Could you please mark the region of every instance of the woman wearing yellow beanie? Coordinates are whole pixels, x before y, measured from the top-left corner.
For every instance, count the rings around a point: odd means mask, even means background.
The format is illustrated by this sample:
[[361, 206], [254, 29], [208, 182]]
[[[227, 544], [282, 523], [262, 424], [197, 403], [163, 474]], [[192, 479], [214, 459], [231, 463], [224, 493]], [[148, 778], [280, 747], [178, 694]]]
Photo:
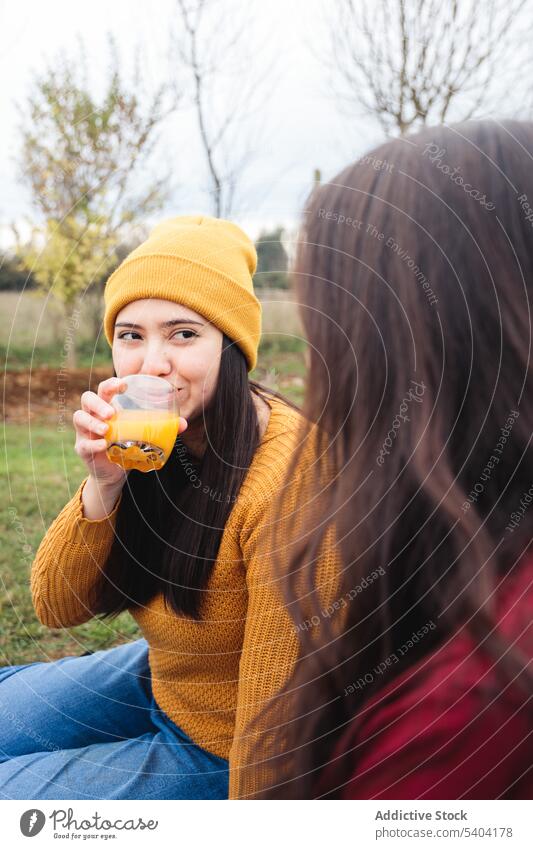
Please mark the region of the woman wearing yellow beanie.
[[[74, 627], [98, 615], [111, 616], [129, 609], [144, 635], [141, 640], [91, 655], [0, 670], [2, 703], [22, 715], [33, 733], [19, 729], [0, 742], [0, 790], [6, 798], [125, 798], [183, 799], [228, 797], [238, 797], [242, 755], [248, 723], [287, 678], [298, 651], [294, 629], [265, 574], [270, 554], [261, 547], [259, 530], [288, 467], [302, 417], [295, 408], [247, 377], [256, 364], [262, 312], [251, 283], [257, 259], [253, 244], [234, 223], [201, 216], [174, 218], [157, 226], [144, 243], [131, 253], [108, 280], [105, 293], [105, 333], [111, 346], [116, 377], [102, 382], [97, 393], [85, 392], [74, 418], [77, 451], [90, 472], [44, 536], [32, 568], [31, 583], [35, 610], [40, 621], [51, 628]], [[104, 435], [112, 397], [120, 388], [120, 378], [135, 372], [162, 377], [175, 386], [187, 425], [165, 467], [154, 473], [127, 472], [107, 459]]]

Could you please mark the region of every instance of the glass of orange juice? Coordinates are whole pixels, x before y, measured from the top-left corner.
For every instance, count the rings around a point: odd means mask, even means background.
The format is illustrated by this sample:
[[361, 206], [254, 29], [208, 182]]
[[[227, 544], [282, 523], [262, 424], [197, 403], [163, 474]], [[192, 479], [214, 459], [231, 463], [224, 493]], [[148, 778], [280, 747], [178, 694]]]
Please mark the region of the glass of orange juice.
[[107, 458], [128, 470], [134, 469], [143, 472], [158, 470], [166, 463], [173, 449], [179, 430], [179, 411], [177, 391], [169, 382], [161, 378], [140, 374], [135, 374], [120, 379], [128, 386], [125, 391], [115, 395], [111, 402], [117, 413], [108, 421], [109, 427], [105, 436], [107, 443]]

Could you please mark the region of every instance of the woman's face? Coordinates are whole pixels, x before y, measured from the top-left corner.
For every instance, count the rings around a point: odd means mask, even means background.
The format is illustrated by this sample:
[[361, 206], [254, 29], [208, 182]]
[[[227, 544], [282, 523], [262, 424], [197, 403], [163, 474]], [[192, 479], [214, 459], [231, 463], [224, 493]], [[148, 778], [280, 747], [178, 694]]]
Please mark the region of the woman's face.
[[223, 333], [199, 314], [188, 308], [171, 301], [159, 299], [142, 299], [130, 303], [118, 313], [115, 323], [112, 351], [113, 363], [118, 377], [141, 373], [164, 378], [177, 388], [181, 416], [190, 421], [203, 414], [203, 409], [209, 405], [215, 390], [219, 373]]

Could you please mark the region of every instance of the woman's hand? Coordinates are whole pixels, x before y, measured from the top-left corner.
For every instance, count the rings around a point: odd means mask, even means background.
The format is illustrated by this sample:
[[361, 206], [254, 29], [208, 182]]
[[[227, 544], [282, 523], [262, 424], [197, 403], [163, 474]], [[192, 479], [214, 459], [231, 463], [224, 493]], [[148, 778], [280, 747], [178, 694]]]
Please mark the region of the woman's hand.
[[[75, 450], [87, 467], [89, 474], [100, 487], [108, 488], [118, 495], [127, 477], [128, 472], [118, 465], [109, 460], [106, 453], [107, 445], [105, 434], [109, 427], [107, 421], [117, 412], [110, 402], [114, 395], [126, 389], [126, 383], [119, 378], [114, 377], [101, 382], [98, 387], [98, 393], [87, 391], [81, 395], [81, 408], [73, 414], [73, 422], [76, 433]], [[179, 430], [180, 434], [187, 429], [187, 420], [180, 418]]]
[[[87, 467], [89, 477], [82, 492], [83, 512], [86, 519], [100, 520], [109, 514], [116, 503], [128, 475], [128, 471], [109, 460], [106, 453], [107, 445], [105, 434], [109, 426], [107, 421], [117, 412], [110, 402], [114, 395], [126, 389], [125, 381], [114, 377], [101, 382], [98, 387], [98, 394], [87, 390], [81, 397], [81, 408], [72, 415], [76, 434], [75, 450]], [[183, 433], [187, 428], [187, 421], [180, 417], [179, 432]]]
[[85, 464], [91, 477], [101, 486], [109, 486], [118, 491], [122, 488], [128, 473], [120, 466], [110, 461], [106, 455], [107, 443], [104, 436], [109, 427], [107, 421], [117, 412], [110, 402], [114, 395], [126, 389], [126, 383], [119, 378], [112, 377], [101, 382], [98, 387], [98, 394], [90, 391], [84, 392], [81, 397], [81, 409], [76, 410], [73, 416], [73, 422], [76, 433], [75, 450]]

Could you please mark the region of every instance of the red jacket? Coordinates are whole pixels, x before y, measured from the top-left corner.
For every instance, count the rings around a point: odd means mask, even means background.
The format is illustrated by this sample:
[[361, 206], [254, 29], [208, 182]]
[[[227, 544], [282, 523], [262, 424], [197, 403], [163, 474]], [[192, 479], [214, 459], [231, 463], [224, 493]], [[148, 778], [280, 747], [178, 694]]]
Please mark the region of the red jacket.
[[[515, 685], [506, 686], [495, 674], [492, 660], [475, 648], [475, 640], [463, 629], [445, 644], [399, 676], [373, 697], [356, 720], [348, 727], [322, 776], [319, 795], [332, 791], [328, 798], [363, 799], [533, 799], [533, 700]], [[515, 577], [507, 579], [505, 592], [500, 594], [497, 609], [500, 631], [518, 647], [530, 662], [533, 657], [533, 560], [529, 560]], [[339, 755], [353, 758], [354, 766], [350, 781], [336, 791], [338, 767], [333, 759]]]

